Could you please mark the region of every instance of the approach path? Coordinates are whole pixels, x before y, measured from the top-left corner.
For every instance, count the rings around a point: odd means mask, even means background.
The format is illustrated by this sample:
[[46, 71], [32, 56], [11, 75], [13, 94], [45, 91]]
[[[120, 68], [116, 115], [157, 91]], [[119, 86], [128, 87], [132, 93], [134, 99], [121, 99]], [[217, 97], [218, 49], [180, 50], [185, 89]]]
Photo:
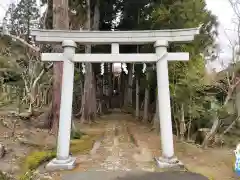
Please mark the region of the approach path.
[[[125, 179], [139, 179], [140, 176], [144, 179], [154, 180], [159, 178], [164, 179], [170, 179], [164, 174], [159, 174], [156, 172], [160, 170], [155, 166], [154, 158], [152, 152], [144, 142], [140, 142], [140, 143], [136, 141], [134, 133], [138, 133], [136, 130], [135, 123], [134, 123], [126, 117], [127, 118], [123, 120], [122, 114], [112, 114], [108, 116], [108, 121], [104, 125], [104, 134], [102, 138], [97, 142], [95, 144], [92, 150], [89, 154], [85, 155], [79, 155], [77, 158], [78, 167], [75, 170], [68, 172], [62, 174], [61, 179], [66, 180], [85, 180], [89, 179], [94, 180], [100, 179], [109, 180], [122, 178]], [[196, 177], [199, 175], [191, 174], [188, 176], [183, 177], [183, 179], [192, 176], [192, 179], [197, 180], [207, 180]], [[178, 172], [168, 172], [167, 171], [168, 175], [175, 176], [179, 180], [179, 174], [175, 174]]]
[[86, 166], [85, 170], [92, 171], [105, 171], [120, 170], [127, 171], [134, 170], [155, 171], [156, 166], [155, 166], [152, 155], [149, 149], [138, 146], [135, 141], [132, 133], [130, 129], [129, 124], [126, 120], [118, 119], [121, 118], [118, 114], [110, 115], [111, 119], [105, 124], [105, 130], [104, 134], [102, 138], [99, 142], [96, 142], [91, 152], [87, 155], [80, 155], [78, 158], [79, 167], [82, 168]]

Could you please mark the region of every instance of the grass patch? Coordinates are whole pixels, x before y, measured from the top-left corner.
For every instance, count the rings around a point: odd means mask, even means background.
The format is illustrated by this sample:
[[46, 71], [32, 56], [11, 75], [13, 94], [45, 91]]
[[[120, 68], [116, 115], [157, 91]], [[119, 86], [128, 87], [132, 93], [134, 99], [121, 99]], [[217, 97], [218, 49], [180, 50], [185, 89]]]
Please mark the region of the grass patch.
[[[33, 170], [37, 169], [40, 165], [56, 157], [56, 152], [54, 151], [36, 151], [31, 153], [26, 157], [25, 158], [22, 163], [22, 171], [24, 172], [22, 176], [19, 177], [20, 180], [29, 180], [31, 179]], [[70, 152], [73, 154], [85, 153], [89, 152], [92, 148], [94, 143], [97, 138], [96, 134], [95, 136], [91, 135], [92, 136], [86, 135], [84, 135], [80, 138], [82, 139], [75, 139], [71, 140], [70, 148]]]

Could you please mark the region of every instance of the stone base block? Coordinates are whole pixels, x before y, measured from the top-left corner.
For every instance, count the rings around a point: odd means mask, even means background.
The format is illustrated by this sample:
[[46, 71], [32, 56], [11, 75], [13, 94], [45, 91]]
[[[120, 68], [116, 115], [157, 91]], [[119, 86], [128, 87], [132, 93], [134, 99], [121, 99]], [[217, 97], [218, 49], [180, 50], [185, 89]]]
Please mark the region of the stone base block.
[[47, 171], [63, 170], [70, 170], [75, 168], [76, 166], [76, 158], [74, 157], [69, 157], [68, 159], [64, 160], [60, 160], [56, 159], [56, 158], [51, 161], [47, 164], [45, 168], [46, 168]]
[[155, 156], [155, 160], [156, 162], [158, 167], [161, 168], [184, 168], [184, 167], [183, 163], [176, 158], [177, 157], [171, 158], [165, 158], [161, 157], [157, 158]]

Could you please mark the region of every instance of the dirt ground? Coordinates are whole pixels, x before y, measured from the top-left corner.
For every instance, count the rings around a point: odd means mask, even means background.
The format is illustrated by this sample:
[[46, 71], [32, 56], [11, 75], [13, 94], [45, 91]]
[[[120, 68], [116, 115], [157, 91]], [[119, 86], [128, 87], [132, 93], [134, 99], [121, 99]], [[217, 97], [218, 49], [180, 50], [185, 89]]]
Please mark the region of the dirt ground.
[[[78, 167], [73, 172], [96, 171], [112, 171], [110, 170], [121, 171], [140, 170], [152, 172], [160, 170], [155, 165], [153, 158], [161, 156], [160, 143], [160, 136], [154, 132], [152, 132], [150, 126], [138, 122], [133, 119], [131, 115], [123, 114], [112, 114], [102, 118], [99, 124], [104, 124], [106, 132], [102, 140], [99, 144], [99, 147], [95, 149], [95, 153], [78, 157]], [[199, 173], [204, 175], [210, 179], [219, 180], [232, 180], [236, 179], [235, 175], [232, 169], [234, 159], [233, 150], [229, 149], [206, 149], [204, 150], [194, 145], [175, 140], [175, 151], [177, 156], [184, 164], [189, 171]], [[72, 172], [60, 173], [62, 175], [71, 174]]]
[[[203, 149], [196, 146], [192, 144], [189, 144], [185, 142], [179, 141], [175, 139], [174, 146], [175, 144], [175, 152], [180, 161], [182, 161], [188, 170], [194, 172], [202, 174], [206, 176], [210, 179], [217, 180], [232, 180], [236, 179], [235, 175], [233, 171], [234, 160], [234, 156], [233, 149], [223, 148], [215, 148]], [[153, 154], [153, 155], [157, 157], [161, 155], [161, 151], [159, 147], [161, 147], [160, 142], [160, 136], [154, 132], [150, 132], [151, 128], [141, 123], [130, 121], [131, 127], [134, 131], [135, 138], [141, 143], [149, 148]]]
[[[47, 130], [43, 130], [34, 128], [29, 125], [28, 121], [17, 120], [16, 123], [13, 123], [17, 118], [12, 115], [7, 111], [0, 111], [0, 143], [5, 146], [6, 150], [6, 154], [0, 161], [0, 170], [7, 173], [15, 176], [21, 173], [21, 163], [24, 158], [31, 152], [36, 151], [47, 149], [51, 149], [51, 148], [55, 147], [56, 141], [54, 136], [49, 135]], [[14, 128], [14, 124], [16, 124], [15, 131]]]
[[[150, 127], [133, 119], [131, 115], [116, 113], [101, 117], [96, 123], [89, 125], [81, 125], [77, 122], [76, 125], [81, 131], [91, 134], [97, 134], [101, 135], [99, 139], [89, 153], [77, 155], [77, 166], [74, 170], [66, 172], [59, 172], [55, 173], [52, 179], [60, 179], [65, 176], [74, 173], [89, 171], [89, 172], [98, 171], [125, 171], [138, 170], [150, 172], [158, 171], [158, 170], [153, 159], [161, 155], [160, 144], [160, 136], [154, 132], [152, 132]], [[55, 137], [49, 135], [47, 130], [36, 129], [28, 125], [28, 123], [19, 121], [15, 132], [15, 136], [11, 138], [12, 130], [10, 124], [8, 128], [0, 124], [0, 142], [6, 146], [7, 150], [6, 156], [0, 160], [0, 170], [16, 175], [20, 172], [20, 165], [21, 159], [31, 152], [43, 148], [47, 148], [55, 145]], [[203, 174], [209, 178], [216, 180], [229, 180], [234, 179], [234, 173], [232, 169], [234, 161], [233, 149], [201, 149], [196, 146], [175, 140], [175, 151], [178, 158], [182, 161], [189, 171], [195, 172]], [[1, 121], [8, 122], [14, 120], [10, 117], [6, 118], [4, 114], [0, 114]]]

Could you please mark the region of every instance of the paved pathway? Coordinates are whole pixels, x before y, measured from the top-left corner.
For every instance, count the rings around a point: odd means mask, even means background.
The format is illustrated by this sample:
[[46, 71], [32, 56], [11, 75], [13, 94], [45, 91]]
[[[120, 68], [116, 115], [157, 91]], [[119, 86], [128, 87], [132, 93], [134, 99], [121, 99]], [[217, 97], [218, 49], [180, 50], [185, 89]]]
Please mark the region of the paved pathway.
[[102, 171], [123, 170], [123, 171], [138, 170], [153, 171], [156, 167], [152, 156], [149, 150], [145, 148], [141, 149], [135, 144], [132, 136], [128, 129], [127, 123], [124, 121], [112, 120], [106, 125], [105, 130], [104, 136], [100, 142], [97, 142], [89, 155], [82, 155], [77, 158], [78, 164], [79, 164], [78, 168], [73, 171]]
[[[140, 147], [136, 144], [132, 135], [128, 127], [128, 122], [118, 118], [118, 115], [111, 115], [113, 120], [109, 121], [106, 126], [104, 136], [101, 141], [97, 142], [91, 152], [87, 155], [82, 155], [77, 158], [79, 164], [77, 168], [69, 173], [64, 174], [62, 177], [65, 180], [90, 180], [99, 180], [103, 179], [107, 180], [116, 179], [121, 179], [125, 180], [129, 179], [136, 180], [134, 179], [145, 180], [145, 179], [152, 180], [156, 180], [162, 177], [164, 177], [160, 179], [166, 179], [167, 175], [163, 173], [159, 174], [153, 173], [149, 173], [157, 171], [157, 168], [153, 159], [153, 157], [150, 151], [147, 147]], [[198, 178], [198, 175], [191, 175], [193, 180], [207, 180], [205, 179]], [[175, 177], [180, 177], [180, 174], [175, 174]], [[189, 177], [191, 176], [184, 176], [183, 179]], [[175, 179], [170, 177], [169, 180], [174, 180]], [[173, 177], [172, 172], [168, 172]]]

